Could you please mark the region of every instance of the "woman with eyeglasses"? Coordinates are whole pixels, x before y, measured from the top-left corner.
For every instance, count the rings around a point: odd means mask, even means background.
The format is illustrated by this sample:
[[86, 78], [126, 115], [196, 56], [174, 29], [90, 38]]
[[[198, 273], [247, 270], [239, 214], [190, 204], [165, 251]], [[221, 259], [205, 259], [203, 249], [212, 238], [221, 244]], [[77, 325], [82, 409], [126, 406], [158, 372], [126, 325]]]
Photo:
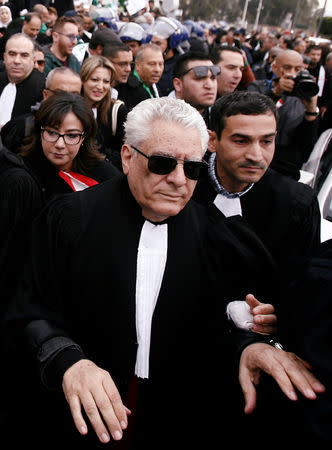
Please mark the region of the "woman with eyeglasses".
[[[95, 138], [97, 126], [90, 108], [80, 94], [64, 93], [56, 93], [42, 102], [36, 114], [34, 127], [27, 143], [18, 155], [2, 147], [0, 153], [0, 287], [2, 301], [0, 305], [0, 319], [3, 320], [3, 315], [15, 293], [18, 281], [23, 272], [24, 265], [30, 242], [30, 229], [33, 221], [45, 204], [57, 195], [78, 195], [73, 191], [78, 191], [105, 181], [120, 173], [98, 150]], [[22, 353], [16, 350], [15, 343], [2, 334], [4, 328], [0, 328], [0, 344], [3, 363], [11, 369], [4, 372], [0, 377], [10, 393], [14, 389], [19, 398], [26, 404], [31, 404], [32, 398], [23, 386], [28, 386], [35, 393], [32, 387], [36, 381], [34, 374], [27, 369], [24, 373], [25, 383], [22, 384], [17, 376], [20, 372], [18, 365], [22, 363]], [[4, 428], [10, 428], [16, 413], [13, 408], [12, 399], [4, 394], [1, 400], [0, 411], [5, 419]]]
[[106, 155], [121, 171], [122, 169], [120, 153], [123, 142], [124, 130], [123, 126], [127, 116], [128, 110], [124, 103], [118, 100], [112, 99], [112, 86], [115, 76], [115, 70], [113, 65], [106, 57], [100, 56], [92, 56], [84, 60], [80, 73], [82, 84], [82, 94], [87, 103], [91, 108], [97, 121], [98, 127], [97, 139], [100, 145], [100, 151]]
[[100, 153], [95, 139], [97, 127], [91, 110], [80, 95], [69, 93], [57, 93], [43, 101], [35, 117], [35, 122], [31, 134], [22, 148], [20, 154], [42, 188], [44, 197], [48, 198], [55, 194], [60, 194], [68, 192], [81, 190], [110, 178], [119, 171], [109, 162], [105, 160], [105, 156]]

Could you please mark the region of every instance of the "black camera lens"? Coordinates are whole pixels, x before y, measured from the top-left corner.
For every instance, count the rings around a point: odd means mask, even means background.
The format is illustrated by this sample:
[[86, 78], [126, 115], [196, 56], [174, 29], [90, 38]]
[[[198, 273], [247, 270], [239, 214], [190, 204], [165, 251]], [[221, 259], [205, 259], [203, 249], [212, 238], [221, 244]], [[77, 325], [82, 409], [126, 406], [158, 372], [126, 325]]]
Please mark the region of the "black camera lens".
[[307, 70], [302, 70], [297, 76], [294, 81], [293, 95], [297, 96], [297, 97], [305, 99], [309, 99], [317, 95], [319, 91], [319, 87], [314, 78]]

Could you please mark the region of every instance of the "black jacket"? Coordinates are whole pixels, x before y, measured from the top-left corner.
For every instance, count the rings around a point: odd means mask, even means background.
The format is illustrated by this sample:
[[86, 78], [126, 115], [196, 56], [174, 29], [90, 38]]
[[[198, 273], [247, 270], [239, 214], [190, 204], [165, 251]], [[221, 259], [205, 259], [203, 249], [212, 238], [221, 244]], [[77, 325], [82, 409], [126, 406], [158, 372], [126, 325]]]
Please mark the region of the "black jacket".
[[[30, 75], [20, 83], [16, 84], [17, 91], [11, 118], [14, 118], [20, 115], [28, 113], [31, 111], [31, 107], [42, 101], [43, 97], [42, 93], [44, 88], [45, 82], [45, 75], [34, 69], [33, 69]], [[5, 72], [0, 72], [0, 95], [5, 87], [9, 82], [6, 70]]]
[[124, 101], [125, 105], [126, 105], [128, 110], [130, 110], [139, 103], [143, 100], [151, 98], [147, 90], [143, 87], [143, 83], [139, 80], [131, 73], [129, 77], [127, 82], [115, 87], [118, 92], [118, 98]]
[[[272, 169], [268, 169], [264, 175], [247, 193], [240, 197], [243, 218], [255, 232], [268, 249], [275, 260], [282, 276], [286, 283], [296, 276], [297, 271], [317, 248], [320, 242], [320, 212], [317, 198], [312, 188], [282, 175]], [[194, 199], [203, 204], [208, 204], [213, 202], [217, 194], [207, 176], [198, 182], [193, 195]]]
[[276, 137], [275, 152], [271, 167], [283, 174], [291, 177], [297, 180], [300, 178], [300, 170], [304, 162], [306, 162], [318, 138], [318, 118], [313, 121], [307, 121], [304, 114], [305, 108], [300, 99], [294, 96], [284, 95], [280, 97], [276, 97], [271, 90], [271, 81], [265, 80], [257, 80], [248, 85], [248, 91], [259, 92], [269, 96], [275, 103], [282, 102], [282, 105], [277, 109], [278, 132]]

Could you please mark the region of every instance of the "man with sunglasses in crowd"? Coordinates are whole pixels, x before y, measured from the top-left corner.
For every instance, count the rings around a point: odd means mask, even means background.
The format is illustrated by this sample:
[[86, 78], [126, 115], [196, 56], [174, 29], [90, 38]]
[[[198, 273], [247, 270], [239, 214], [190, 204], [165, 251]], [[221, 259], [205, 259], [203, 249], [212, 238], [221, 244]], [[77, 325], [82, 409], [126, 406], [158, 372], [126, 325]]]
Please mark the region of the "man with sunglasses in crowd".
[[203, 53], [190, 51], [179, 56], [174, 66], [173, 73], [173, 80], [174, 92], [171, 96], [175, 95], [176, 98], [185, 100], [189, 104], [197, 109], [203, 117], [209, 129], [210, 121], [210, 109], [217, 97], [217, 77], [221, 71], [217, 65], [213, 65], [212, 61]]
[[[45, 405], [41, 412], [42, 420], [36, 420], [36, 431], [48, 448], [97, 448], [111, 441], [112, 447], [129, 449], [152, 448], [159, 449], [200, 447], [213, 448], [220, 426], [220, 408], [227, 410], [227, 418], [223, 420], [228, 432], [237, 425], [228, 414], [228, 376], [233, 375], [233, 363], [227, 359], [230, 335], [224, 323], [223, 295], [236, 293], [239, 285], [227, 286], [227, 274], [239, 261], [237, 229], [245, 233], [247, 228], [239, 217], [228, 222], [215, 208], [212, 222], [206, 209], [189, 200], [206, 164], [203, 159], [208, 141], [208, 133], [202, 116], [186, 102], [163, 97], [142, 101], [129, 112], [125, 127], [125, 142], [121, 150], [123, 174], [88, 190], [54, 200], [36, 221], [32, 235], [32, 249], [23, 282], [7, 316], [7, 325], [21, 326], [37, 360], [43, 382], [54, 394], [43, 394]], [[270, 339], [253, 333], [241, 338], [238, 356], [241, 355], [240, 378], [245, 397], [245, 411], [249, 414], [256, 406], [256, 372], [267, 371], [276, 379], [288, 398], [295, 400], [297, 396], [292, 383], [308, 398], [314, 399], [324, 388], [298, 360], [266, 343]], [[255, 256], [255, 248], [243, 243], [242, 269], [237, 267], [238, 279], [266, 261]], [[210, 295], [210, 269], [217, 274], [220, 299]], [[210, 264], [209, 248], [222, 261], [221, 265]], [[65, 413], [67, 406], [61, 401], [64, 392], [74, 423]], [[55, 421], [59, 430], [50, 437], [47, 430]], [[253, 250], [252, 258], [243, 257], [247, 250]], [[223, 364], [222, 370], [216, 368], [221, 357]]]
[[80, 72], [81, 65], [78, 59], [73, 54], [73, 49], [77, 43], [79, 38], [78, 33], [78, 26], [74, 18], [63, 16], [57, 19], [52, 29], [52, 43], [49, 47], [45, 47], [45, 67], [44, 72], [46, 76], [52, 68], [63, 66], [69, 67], [78, 73]]

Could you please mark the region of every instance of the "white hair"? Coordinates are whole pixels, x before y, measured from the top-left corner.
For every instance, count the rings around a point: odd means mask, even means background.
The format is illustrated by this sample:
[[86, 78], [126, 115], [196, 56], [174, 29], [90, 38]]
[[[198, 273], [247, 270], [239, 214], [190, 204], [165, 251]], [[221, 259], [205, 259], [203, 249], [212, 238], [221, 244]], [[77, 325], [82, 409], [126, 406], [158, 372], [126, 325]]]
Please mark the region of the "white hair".
[[125, 125], [125, 143], [138, 147], [141, 143], [149, 138], [152, 134], [153, 126], [153, 122], [157, 120], [162, 120], [166, 122], [177, 124], [186, 129], [193, 130], [197, 130], [200, 136], [202, 151], [203, 155], [207, 148], [209, 137], [206, 125], [200, 113], [193, 107], [183, 100], [166, 97], [159, 98], [153, 98], [142, 101], [137, 105], [128, 113]]

